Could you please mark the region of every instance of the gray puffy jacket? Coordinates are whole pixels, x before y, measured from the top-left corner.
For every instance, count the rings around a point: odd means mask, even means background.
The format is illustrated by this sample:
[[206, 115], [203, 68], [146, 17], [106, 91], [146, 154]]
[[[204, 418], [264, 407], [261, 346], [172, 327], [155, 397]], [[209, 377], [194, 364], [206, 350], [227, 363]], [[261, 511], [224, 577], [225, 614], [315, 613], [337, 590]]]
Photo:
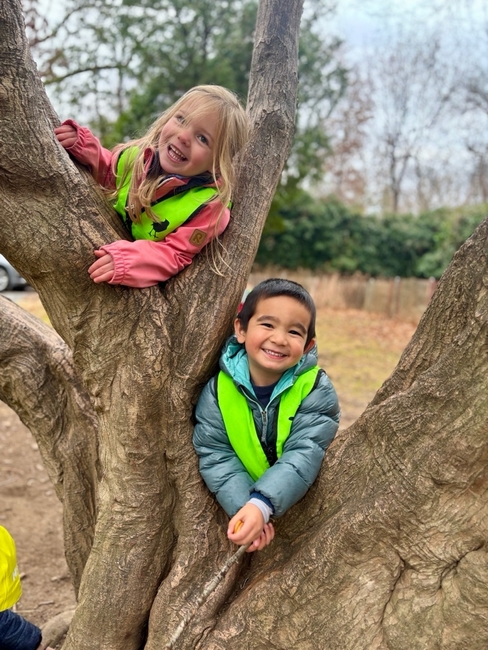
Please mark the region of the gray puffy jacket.
[[[322, 370], [314, 388], [301, 404], [293, 421], [291, 432], [284, 445], [282, 456], [254, 483], [231, 445], [225, 429], [216, 394], [216, 377], [212, 378], [203, 389], [196, 408], [196, 422], [192, 442], [199, 457], [199, 468], [205, 483], [229, 516], [233, 516], [248, 500], [251, 492], [258, 492], [272, 503], [275, 516], [281, 516], [305, 494], [317, 477], [325, 451], [337, 432], [340, 415], [340, 410], [335, 390], [327, 375]], [[220, 360], [220, 368], [229, 375], [246, 398], [252, 411], [258, 435], [261, 439], [264, 426], [266, 430], [266, 445], [275, 444], [277, 406], [283, 392], [293, 384], [297, 376], [317, 364], [317, 350], [315, 346], [293, 367], [287, 370], [274, 388], [269, 404], [263, 410], [256, 397], [250, 380], [248, 362], [244, 348], [233, 335], [227, 342]]]

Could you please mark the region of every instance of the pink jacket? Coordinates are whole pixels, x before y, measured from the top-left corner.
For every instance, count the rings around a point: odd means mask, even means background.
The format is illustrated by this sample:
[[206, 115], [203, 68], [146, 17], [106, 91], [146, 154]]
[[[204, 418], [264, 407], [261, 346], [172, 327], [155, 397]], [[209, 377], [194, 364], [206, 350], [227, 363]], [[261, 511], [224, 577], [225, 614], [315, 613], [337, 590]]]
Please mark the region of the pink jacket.
[[[202, 208], [195, 217], [169, 234], [161, 241], [139, 240], [133, 241], [119, 240], [101, 247], [101, 249], [112, 257], [114, 264], [114, 274], [109, 284], [122, 285], [139, 288], [152, 286], [175, 275], [191, 263], [194, 256], [215, 237], [222, 234], [229, 222], [231, 212], [227, 208], [218, 221], [221, 210], [220, 201], [213, 201]], [[74, 145], [66, 149], [78, 162], [89, 167], [91, 173], [98, 183], [107, 188], [115, 188], [115, 180], [112, 169], [113, 153], [102, 147], [100, 142], [88, 128], [80, 126], [74, 120], [66, 120], [63, 124], [69, 124], [77, 130], [77, 139]], [[187, 183], [189, 179], [182, 177], [169, 177], [158, 189], [154, 197], [155, 201], [176, 187]], [[153, 151], [147, 150], [146, 170], [154, 157]]]

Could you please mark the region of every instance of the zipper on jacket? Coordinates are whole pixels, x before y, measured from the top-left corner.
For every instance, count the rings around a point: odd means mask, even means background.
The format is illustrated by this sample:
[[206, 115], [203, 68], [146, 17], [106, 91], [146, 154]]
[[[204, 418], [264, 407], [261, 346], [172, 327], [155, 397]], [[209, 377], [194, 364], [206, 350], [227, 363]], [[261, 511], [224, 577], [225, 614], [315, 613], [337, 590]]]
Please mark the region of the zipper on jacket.
[[262, 443], [266, 443], [267, 423], [267, 413], [266, 409], [261, 411], [262, 425], [262, 430], [261, 439]]
[[250, 393], [247, 389], [243, 384], [239, 384], [238, 387], [245, 396], [259, 408], [261, 414], [262, 428], [261, 436], [260, 440], [265, 450], [267, 447], [266, 441], [267, 435], [267, 426], [268, 416], [267, 409], [262, 409], [261, 405], [254, 395]]

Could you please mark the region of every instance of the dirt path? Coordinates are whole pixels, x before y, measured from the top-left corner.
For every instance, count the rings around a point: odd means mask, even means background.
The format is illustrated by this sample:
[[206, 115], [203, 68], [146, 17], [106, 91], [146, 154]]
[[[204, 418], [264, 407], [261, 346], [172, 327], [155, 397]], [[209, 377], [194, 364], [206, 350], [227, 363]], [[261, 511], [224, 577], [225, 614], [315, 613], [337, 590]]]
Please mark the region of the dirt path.
[[62, 509], [42, 464], [37, 446], [30, 432], [20, 421], [16, 414], [0, 401], [0, 524], [9, 530], [16, 542], [19, 567], [22, 576], [23, 594], [16, 611], [39, 626], [56, 614], [74, 605], [74, 596], [66, 564], [64, 558], [62, 532]]
[[[0, 401], [0, 524], [6, 527], [16, 540], [20, 572], [23, 576], [23, 593], [17, 611], [36, 624], [41, 625], [53, 616], [74, 606], [74, 597], [63, 553], [62, 530], [62, 510], [42, 464], [39, 452], [32, 436], [13, 411]], [[414, 326], [362, 312], [336, 312], [321, 310], [318, 315], [317, 330], [321, 364], [325, 367], [337, 390], [343, 413], [341, 428], [347, 428], [362, 412], [381, 384], [392, 371], [402, 351], [414, 332]], [[44, 319], [45, 315], [35, 294], [29, 293], [19, 304]]]

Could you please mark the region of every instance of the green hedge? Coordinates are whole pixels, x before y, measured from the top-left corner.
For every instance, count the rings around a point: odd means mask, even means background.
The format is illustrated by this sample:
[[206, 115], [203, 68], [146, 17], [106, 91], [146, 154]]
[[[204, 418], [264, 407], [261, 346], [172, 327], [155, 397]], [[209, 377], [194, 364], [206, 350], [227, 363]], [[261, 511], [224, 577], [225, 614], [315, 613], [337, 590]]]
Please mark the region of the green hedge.
[[386, 215], [362, 215], [353, 211], [335, 199], [318, 200], [303, 192], [286, 205], [274, 206], [262, 237], [256, 259], [257, 264], [272, 264], [291, 269], [302, 268], [332, 272], [350, 273], [359, 272], [373, 276], [430, 277], [440, 277], [457, 249], [471, 234], [488, 213], [488, 205], [466, 206], [458, 208], [445, 208], [416, 215], [408, 214]]

